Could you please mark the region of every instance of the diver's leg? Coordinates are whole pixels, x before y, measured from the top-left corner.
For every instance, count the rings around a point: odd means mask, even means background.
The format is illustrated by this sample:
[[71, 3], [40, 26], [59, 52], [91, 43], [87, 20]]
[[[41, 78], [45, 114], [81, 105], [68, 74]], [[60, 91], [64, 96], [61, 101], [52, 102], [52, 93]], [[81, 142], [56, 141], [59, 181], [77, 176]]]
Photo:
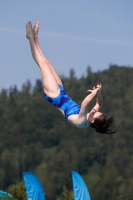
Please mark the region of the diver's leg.
[[29, 41], [31, 49], [32, 55], [35, 61], [38, 65], [40, 68], [42, 76], [42, 79], [44, 87], [44, 91], [47, 95], [51, 97], [55, 97], [59, 95], [60, 91], [58, 84], [58, 82], [57, 82], [53, 73], [50, 67], [46, 61], [46, 59], [45, 59], [41, 56], [39, 50], [38, 52], [38, 48], [37, 48], [34, 40], [34, 36], [33, 34], [31, 22], [28, 22], [26, 26], [27, 35], [26, 36]]
[[39, 51], [41, 56], [45, 59], [47, 63], [50, 67], [58, 83], [59, 84], [63, 86], [62, 82], [60, 78], [51, 64], [45, 57], [42, 51], [38, 41], [38, 36], [39, 26], [39, 22], [36, 22], [33, 28], [33, 31], [35, 43]]

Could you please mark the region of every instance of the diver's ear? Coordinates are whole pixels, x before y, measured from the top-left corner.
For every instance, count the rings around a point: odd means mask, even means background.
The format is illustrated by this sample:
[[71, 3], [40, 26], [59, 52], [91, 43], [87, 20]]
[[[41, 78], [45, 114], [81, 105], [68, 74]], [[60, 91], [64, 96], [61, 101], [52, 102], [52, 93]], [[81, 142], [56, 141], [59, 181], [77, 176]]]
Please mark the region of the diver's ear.
[[92, 119], [91, 121], [92, 125], [94, 123], [94, 119]]

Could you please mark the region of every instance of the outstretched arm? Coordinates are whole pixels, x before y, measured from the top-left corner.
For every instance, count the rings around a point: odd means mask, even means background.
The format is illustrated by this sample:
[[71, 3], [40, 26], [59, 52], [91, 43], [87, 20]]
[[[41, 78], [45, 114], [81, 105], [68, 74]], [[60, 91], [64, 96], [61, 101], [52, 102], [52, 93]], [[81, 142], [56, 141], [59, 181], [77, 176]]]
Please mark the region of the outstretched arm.
[[93, 88], [98, 88], [99, 90], [97, 92], [96, 103], [93, 109], [96, 109], [94, 110], [99, 111], [103, 103], [102, 94], [101, 96], [102, 85], [101, 84], [97, 84], [97, 86]]
[[96, 103], [93, 109], [96, 109], [94, 110], [99, 111], [100, 107], [101, 107], [103, 102], [101, 93], [102, 87], [102, 85], [101, 84], [97, 84], [96, 87], [93, 87], [93, 90], [89, 90], [87, 91], [92, 93], [88, 95], [83, 101], [81, 105], [81, 107], [80, 111], [79, 116], [82, 116], [86, 114], [87, 108], [87, 107], [91, 101], [92, 101], [95, 96], [96, 96]]
[[87, 90], [92, 93], [90, 94], [82, 101], [81, 106], [81, 107], [79, 115], [82, 116], [82, 115], [86, 115], [87, 107], [89, 104], [97, 94], [99, 90], [99, 88], [96, 88], [92, 90]]
[[94, 110], [99, 111], [103, 103], [102, 94], [101, 96], [101, 91], [98, 91], [96, 100], [96, 104], [93, 109], [96, 109]]

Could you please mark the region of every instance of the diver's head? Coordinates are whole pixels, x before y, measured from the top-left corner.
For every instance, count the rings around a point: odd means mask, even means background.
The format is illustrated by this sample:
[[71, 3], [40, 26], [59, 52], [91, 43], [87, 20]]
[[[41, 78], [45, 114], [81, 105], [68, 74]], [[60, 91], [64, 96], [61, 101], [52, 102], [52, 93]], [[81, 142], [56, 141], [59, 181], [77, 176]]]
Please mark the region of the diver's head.
[[107, 118], [106, 118], [104, 114], [100, 112], [95, 112], [93, 116], [93, 119], [91, 120], [90, 127], [95, 129], [97, 133], [98, 132], [102, 134], [113, 134], [117, 132], [118, 131], [114, 131], [112, 130], [113, 120], [113, 116], [111, 116]]

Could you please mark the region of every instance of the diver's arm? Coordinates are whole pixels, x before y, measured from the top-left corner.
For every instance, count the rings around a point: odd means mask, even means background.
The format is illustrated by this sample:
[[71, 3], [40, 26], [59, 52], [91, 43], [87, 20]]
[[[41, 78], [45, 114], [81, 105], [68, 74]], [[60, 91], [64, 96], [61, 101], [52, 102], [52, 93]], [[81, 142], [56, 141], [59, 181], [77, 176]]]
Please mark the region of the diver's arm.
[[101, 93], [101, 92], [102, 91], [98, 90], [96, 99], [96, 103], [94, 107], [93, 108], [94, 110], [99, 111], [103, 103], [103, 99]]
[[97, 84], [96, 87], [95, 87], [92, 89], [98, 88], [99, 90], [97, 92], [96, 103], [93, 109], [96, 111], [99, 111], [103, 103], [103, 99], [101, 93], [102, 88], [102, 84]]
[[86, 115], [87, 108], [88, 104], [92, 101], [95, 96], [96, 96], [99, 89], [100, 88], [96, 88], [92, 90], [87, 90], [92, 93], [90, 94], [83, 100], [81, 104], [81, 108], [79, 114], [78, 118], [79, 117], [83, 115]]

